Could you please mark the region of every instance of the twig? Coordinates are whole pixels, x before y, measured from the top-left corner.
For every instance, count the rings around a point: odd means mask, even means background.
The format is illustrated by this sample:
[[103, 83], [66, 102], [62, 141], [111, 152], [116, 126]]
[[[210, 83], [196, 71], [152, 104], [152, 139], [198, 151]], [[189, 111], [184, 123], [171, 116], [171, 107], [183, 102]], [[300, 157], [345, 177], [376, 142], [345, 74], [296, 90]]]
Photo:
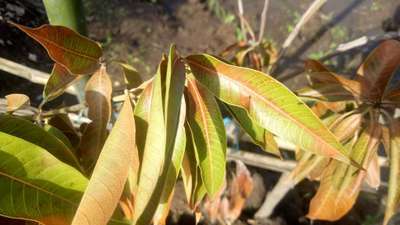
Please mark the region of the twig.
[[238, 0], [237, 2], [238, 6], [238, 12], [240, 23], [241, 30], [243, 35], [244, 40], [247, 41], [247, 37], [244, 26], [244, 15], [243, 4], [242, 0]]
[[[276, 62], [278, 62], [280, 58], [284, 55], [286, 50], [292, 43], [298, 35], [301, 29], [313, 16], [323, 5], [327, 0], [314, 0], [314, 1], [302, 16], [291, 33], [289, 35], [284, 42], [278, 54], [278, 56]], [[277, 64], [275, 63], [272, 68], [271, 71], [272, 73], [276, 68]]]
[[[50, 74], [34, 69], [28, 67], [0, 57], [0, 70], [6, 71], [7, 72], [11, 74], [28, 80], [33, 83], [44, 85], [46, 84], [48, 79], [50, 76]], [[68, 87], [70, 88], [67, 88], [66, 92], [70, 94], [76, 95], [78, 93], [72, 87]]]
[[261, 43], [262, 40], [264, 35], [266, 23], [268, 7], [269, 5], [269, 0], [265, 0], [263, 10], [261, 16], [260, 30], [259, 33], [258, 43]]

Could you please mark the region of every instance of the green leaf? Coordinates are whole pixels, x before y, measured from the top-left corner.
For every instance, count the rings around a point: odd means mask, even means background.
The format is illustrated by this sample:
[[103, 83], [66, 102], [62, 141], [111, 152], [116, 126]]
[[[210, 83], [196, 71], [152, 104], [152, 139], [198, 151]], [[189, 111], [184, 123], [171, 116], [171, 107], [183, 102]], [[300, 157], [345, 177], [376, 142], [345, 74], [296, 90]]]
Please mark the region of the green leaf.
[[43, 93], [43, 97], [45, 101], [50, 101], [56, 98], [62, 94], [63, 94], [66, 89], [75, 82], [79, 80], [79, 79], [83, 77], [79, 75], [74, 75], [69, 72], [66, 68], [56, 63], [55, 63], [52, 70], [51, 74], [44, 88]]
[[201, 177], [205, 185], [208, 194], [212, 197], [216, 195], [223, 185], [225, 178], [226, 148], [226, 139], [224, 126], [221, 114], [219, 110], [218, 105], [214, 97], [203, 87], [195, 79], [190, 77], [187, 81], [186, 97], [188, 106], [188, 113], [187, 117], [194, 141], [196, 152], [196, 157], [198, 160], [201, 173]]
[[400, 122], [397, 120], [392, 120], [390, 128], [390, 139], [389, 158], [389, 169], [390, 167], [389, 177], [388, 192], [387, 201], [384, 219], [384, 224], [386, 225], [392, 216], [397, 212], [400, 201], [400, 159]]
[[181, 107], [181, 114], [179, 120], [178, 131], [176, 136], [175, 145], [173, 151], [171, 163], [168, 166], [168, 170], [166, 175], [165, 184], [161, 196], [160, 202], [155, 213], [153, 220], [153, 224], [166, 224], [166, 220], [169, 210], [172, 198], [173, 192], [174, 187], [180, 171], [184, 155], [186, 144], [186, 133], [184, 125], [186, 114], [186, 105], [183, 100]]
[[75, 152], [74, 148], [69, 140], [64, 134], [64, 133], [60, 131], [60, 130], [53, 126], [48, 124], [45, 124], [43, 127], [44, 130], [55, 137], [59, 140], [72, 151], [73, 151], [74, 154]]
[[79, 75], [90, 74], [96, 71], [100, 66], [99, 60], [102, 55], [102, 50], [99, 44], [83, 36], [68, 28], [60, 26], [44, 25], [37, 28], [30, 28], [11, 22], [10, 23], [40, 43], [47, 51], [51, 59], [68, 69], [73, 74]]
[[89, 171], [92, 169], [100, 153], [108, 134], [107, 127], [109, 121], [111, 117], [111, 106], [112, 84], [110, 79], [106, 71], [106, 67], [102, 66], [89, 80], [86, 86], [85, 94], [86, 102], [88, 106], [88, 118], [93, 121], [89, 123], [82, 136], [79, 153], [83, 160], [82, 165]]
[[26, 219], [38, 221], [47, 224], [56, 224], [65, 225], [69, 224], [87, 183], [87, 179], [75, 169], [65, 164], [58, 160], [44, 149], [34, 144], [22, 139], [0, 131], [0, 196], [0, 214], [8, 217]]
[[336, 159], [346, 163], [352, 163], [343, 147], [334, 136], [302, 101], [297, 98], [293, 93], [282, 84], [271, 77], [265, 74], [255, 70], [233, 66], [222, 62], [211, 56], [205, 55], [195, 55], [187, 57], [187, 62], [197, 80], [216, 96], [224, 102], [241, 107], [247, 110], [250, 116], [262, 126], [277, 136], [293, 143], [305, 150]]
[[152, 84], [151, 96], [147, 97], [148, 103], [143, 102], [144, 106], [139, 106], [140, 113], [135, 113], [136, 116], [140, 116], [144, 119], [139, 122], [141, 127], [147, 127], [146, 141], [142, 150], [139, 146], [143, 147], [143, 143], [138, 143], [139, 152], [141, 152], [142, 158], [135, 201], [139, 203], [135, 205], [135, 216], [134, 220], [135, 224], [149, 224], [158, 206], [164, 190], [164, 186], [170, 182], [171, 177], [168, 171], [172, 162], [173, 153], [179, 125], [181, 110], [183, 91], [185, 80], [185, 67], [180, 57], [176, 55], [174, 47], [172, 45], [169, 55], [167, 65], [165, 65], [165, 60], [162, 61]]
[[277, 144], [273, 136], [270, 132], [259, 125], [250, 117], [249, 117], [247, 111], [239, 107], [225, 104], [228, 110], [244, 131], [250, 136], [254, 143], [258, 145], [265, 151], [273, 154], [280, 157], [280, 152]]
[[48, 132], [44, 129], [34, 124], [27, 120], [18, 117], [7, 115], [0, 115], [0, 131], [19, 138], [23, 139], [44, 149], [60, 160], [76, 168], [80, 168], [79, 162], [73, 153], [73, 150], [71, 149], [55, 136]]
[[77, 211], [73, 220], [72, 225], [105, 225], [111, 217], [118, 203], [124, 188], [125, 183], [128, 177], [129, 168], [131, 164], [139, 164], [138, 154], [135, 143], [135, 126], [133, 108], [129, 95], [126, 95], [126, 98], [117, 120], [110, 134], [105, 143], [95, 167], [90, 180]]

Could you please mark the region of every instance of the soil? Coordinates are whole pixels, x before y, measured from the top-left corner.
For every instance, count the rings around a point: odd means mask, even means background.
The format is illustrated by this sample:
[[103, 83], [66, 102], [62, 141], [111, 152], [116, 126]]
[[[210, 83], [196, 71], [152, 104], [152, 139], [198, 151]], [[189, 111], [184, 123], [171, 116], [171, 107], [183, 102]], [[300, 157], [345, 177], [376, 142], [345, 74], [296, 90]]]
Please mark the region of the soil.
[[[123, 89], [121, 72], [118, 67], [112, 64], [112, 60], [123, 60], [137, 68], [143, 78], [151, 77], [163, 54], [167, 52], [171, 43], [175, 43], [181, 55], [205, 52], [216, 55], [236, 40], [237, 23], [224, 23], [222, 18], [218, 18], [212, 10], [208, 8], [205, 1], [195, 0], [166, 0], [157, 2], [133, 0], [84, 0], [90, 37], [101, 43], [104, 49], [105, 57], [110, 64], [108, 71], [112, 77], [115, 94]], [[337, 0], [328, 2], [315, 17], [307, 25], [286, 53], [275, 74], [277, 77], [289, 75], [302, 69], [302, 61], [308, 57], [321, 57], [332, 51], [337, 45], [365, 35], [376, 35], [383, 34], [387, 28], [396, 29], [396, 13], [400, 14], [400, 4], [398, 0]], [[47, 72], [51, 70], [52, 64], [42, 47], [20, 32], [1, 21], [7, 19], [33, 28], [48, 22], [41, 0], [0, 0], [0, 51], [0, 56], [31, 67]], [[317, 187], [316, 183], [305, 181], [292, 190], [276, 209], [270, 221], [261, 221], [260, 224], [291, 225], [301, 224], [330, 225], [373, 225], [382, 219], [382, 190], [371, 194], [362, 192], [353, 210], [342, 219], [336, 222], [312, 222], [305, 218], [308, 208], [308, 204]], [[298, 19], [313, 0], [283, 0], [281, 1], [270, 1], [265, 37], [273, 42], [276, 47], [280, 46]], [[252, 168], [252, 173], [256, 181], [256, 191], [250, 199], [247, 207], [237, 224], [247, 224], [262, 201], [265, 192], [270, 190], [279, 177], [278, 173]], [[43, 87], [0, 71], [0, 97], [15, 92], [27, 94], [31, 99], [33, 105], [37, 105], [41, 100], [41, 92]], [[343, 73], [354, 74], [354, 70], [374, 43], [365, 47], [336, 57], [328, 61], [333, 70]], [[185, 204], [182, 186], [177, 185], [169, 224], [192, 224], [194, 221]], [[245, 16], [257, 33], [260, 14], [264, 0], [244, 1]], [[236, 14], [236, 0], [220, 0], [221, 6], [230, 13]], [[304, 84], [305, 78], [300, 75], [286, 82], [293, 89]], [[67, 95], [55, 102], [54, 105], [71, 104], [75, 101], [73, 97]], [[385, 23], [384, 30], [381, 23]]]

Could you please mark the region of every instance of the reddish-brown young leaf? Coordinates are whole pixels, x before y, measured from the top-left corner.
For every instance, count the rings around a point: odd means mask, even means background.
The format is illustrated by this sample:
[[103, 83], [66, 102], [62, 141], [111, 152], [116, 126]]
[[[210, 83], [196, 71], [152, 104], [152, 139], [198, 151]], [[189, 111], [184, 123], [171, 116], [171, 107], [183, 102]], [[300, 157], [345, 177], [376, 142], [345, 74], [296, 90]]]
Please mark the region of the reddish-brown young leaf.
[[92, 121], [88, 125], [83, 134], [79, 152], [85, 168], [90, 170], [96, 161], [107, 137], [108, 132], [106, 128], [111, 116], [111, 105], [112, 83], [106, 71], [106, 67], [102, 66], [89, 80], [86, 87], [85, 94], [86, 102], [88, 106], [88, 116]]
[[31, 28], [11, 22], [10, 23], [40, 43], [47, 51], [50, 57], [56, 62], [67, 68], [72, 74], [89, 74], [94, 72], [100, 67], [99, 61], [102, 54], [102, 50], [99, 44], [85, 37], [66, 27], [47, 25], [43, 25], [37, 28]]
[[45, 101], [50, 101], [63, 94], [66, 89], [75, 82], [79, 80], [83, 76], [79, 75], [74, 75], [70, 73], [67, 69], [59, 64], [55, 63], [52, 70], [51, 74], [44, 88], [43, 93], [43, 97]]
[[400, 64], [400, 42], [395, 40], [388, 40], [381, 43], [377, 48], [372, 51], [364, 62], [359, 68], [357, 72], [358, 75], [365, 80], [363, 88], [363, 93], [366, 98], [370, 100], [376, 100], [380, 99], [388, 87], [389, 82], [393, 74], [396, 69]]
[[307, 60], [305, 64], [305, 68], [308, 73], [311, 84], [314, 85], [320, 84], [321, 85], [338, 85], [338, 89], [340, 86], [343, 92], [350, 92], [355, 98], [359, 98], [361, 94], [361, 82], [354, 80], [350, 80], [342, 76], [329, 71], [329, 70], [316, 60]]

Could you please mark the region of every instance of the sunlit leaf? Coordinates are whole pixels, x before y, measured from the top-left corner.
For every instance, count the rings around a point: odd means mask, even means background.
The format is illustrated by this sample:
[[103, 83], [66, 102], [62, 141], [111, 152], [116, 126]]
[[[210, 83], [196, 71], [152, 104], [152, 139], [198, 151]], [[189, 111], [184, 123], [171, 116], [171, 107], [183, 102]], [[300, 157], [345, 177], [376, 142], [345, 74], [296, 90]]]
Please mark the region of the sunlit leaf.
[[23, 94], [10, 94], [5, 96], [7, 103], [7, 112], [12, 112], [17, 110], [25, 106], [29, 106], [30, 104], [30, 102], [29, 97]]
[[178, 130], [176, 137], [175, 144], [173, 151], [171, 163], [168, 166], [168, 170], [166, 176], [165, 183], [162, 192], [159, 204], [153, 218], [153, 224], [165, 225], [167, 216], [169, 211], [172, 199], [173, 191], [174, 187], [180, 171], [183, 159], [186, 146], [186, 134], [184, 125], [186, 114], [186, 104], [182, 104], [181, 109], [181, 114], [179, 119], [179, 123]]
[[108, 132], [106, 128], [111, 116], [111, 104], [112, 84], [104, 66], [102, 66], [89, 80], [86, 86], [85, 95], [86, 102], [88, 106], [88, 118], [93, 122], [89, 123], [82, 136], [80, 147], [80, 155], [83, 160], [84, 167], [89, 170], [93, 167], [97, 159], [107, 137]]
[[37, 28], [30, 28], [11, 22], [10, 23], [40, 43], [47, 51], [50, 57], [57, 63], [65, 67], [73, 74], [81, 75], [95, 72], [100, 66], [99, 61], [102, 54], [102, 50], [99, 44], [85, 37], [66, 27], [47, 25], [43, 25]]
[[83, 77], [79, 75], [74, 75], [69, 72], [66, 68], [56, 63], [55, 63], [53, 67], [53, 69], [49, 78], [44, 88], [43, 93], [43, 97], [46, 101], [50, 101], [63, 94], [66, 89], [75, 82], [79, 80], [79, 79]]
[[110, 134], [105, 143], [95, 167], [88, 185], [73, 220], [72, 225], [103, 225], [107, 224], [115, 209], [121, 196], [124, 186], [128, 176], [128, 171], [130, 164], [138, 164], [139, 162], [137, 150], [135, 144], [135, 125], [132, 104], [128, 94], [125, 101], [118, 118]]
[[188, 114], [187, 116], [190, 128], [193, 136], [196, 152], [196, 156], [198, 160], [202, 179], [206, 187], [208, 193], [212, 198], [218, 192], [223, 184], [225, 177], [226, 145], [226, 141], [225, 130], [221, 114], [219, 110], [218, 105], [214, 97], [203, 87], [193, 77], [188, 78], [186, 96], [188, 107]]
[[141, 224], [146, 225], [150, 223], [161, 199], [165, 184], [169, 181], [168, 175], [169, 166], [172, 162], [173, 153], [180, 120], [180, 115], [185, 79], [185, 70], [184, 65], [180, 57], [176, 55], [174, 46], [172, 46], [169, 53], [167, 65], [165, 65], [165, 60], [162, 61], [152, 84], [151, 97], [147, 98], [149, 102], [139, 108], [140, 111], [145, 112], [147, 107], [148, 112], [144, 113], [145, 117], [141, 123], [147, 123], [147, 130], [146, 139], [143, 151], [139, 146], [144, 143], [138, 144], [139, 150], [142, 157], [138, 181], [137, 192], [135, 198], [134, 223], [139, 225]]
[[0, 166], [0, 214], [8, 217], [35, 220], [46, 224], [69, 225], [84, 190], [87, 184], [86, 178], [76, 170], [58, 160], [44, 149], [23, 139], [1, 132], [0, 133], [0, 158], [2, 162]]
[[333, 85], [335, 84], [330, 85], [326, 84], [316, 84], [311, 87], [307, 87], [297, 90], [296, 93], [298, 96], [304, 99], [316, 100], [321, 101], [333, 102], [342, 101], [347, 101], [354, 100], [354, 96], [349, 92], [342, 89], [344, 88], [340, 85]]
[[55, 136], [38, 126], [27, 120], [18, 117], [6, 115], [0, 115], [0, 131], [19, 138], [23, 139], [44, 149], [60, 160], [68, 164], [77, 168], [80, 168], [79, 162], [73, 153], [73, 150], [71, 149]]
[[397, 211], [400, 201], [400, 159], [400, 122], [397, 120], [392, 120], [390, 128], [390, 148], [388, 149], [389, 155], [388, 154], [389, 160], [389, 165], [390, 169], [389, 176], [388, 193], [386, 207], [384, 220], [384, 224], [387, 224], [389, 220]]
[[231, 105], [225, 105], [231, 114], [239, 124], [244, 131], [250, 136], [254, 143], [258, 145], [265, 151], [271, 153], [275, 155], [280, 156], [280, 152], [277, 144], [273, 136], [270, 132], [259, 125], [250, 117], [249, 117], [247, 111], [239, 107]]
[[300, 100], [288, 89], [283, 85], [269, 76], [258, 71], [226, 64], [209, 55], [195, 55], [187, 57], [187, 62], [196, 78], [199, 81], [210, 91], [216, 96], [226, 103], [242, 107], [248, 111], [249, 115], [263, 127], [277, 136], [282, 138], [299, 146], [305, 150], [336, 159], [347, 163], [351, 162], [344, 148], [333, 135], [301, 100]]
[[396, 69], [400, 64], [400, 42], [395, 40], [388, 40], [383, 42], [376, 48], [371, 52], [362, 65], [358, 68], [357, 74], [366, 81], [363, 87], [364, 96], [370, 100], [376, 100], [380, 99], [389, 86], [388, 84]]
[[[352, 208], [359, 193], [362, 182], [366, 175], [366, 171], [355, 168], [337, 161], [331, 161], [322, 175], [319, 188], [316, 194], [311, 201], [309, 211], [307, 217], [314, 220], [323, 220], [334, 221], [339, 219], [347, 213]], [[373, 154], [377, 149], [379, 145], [381, 134], [381, 130], [379, 124], [373, 123], [362, 133], [353, 147], [349, 143], [347, 146], [354, 160], [355, 160], [365, 168], [370, 164]]]

